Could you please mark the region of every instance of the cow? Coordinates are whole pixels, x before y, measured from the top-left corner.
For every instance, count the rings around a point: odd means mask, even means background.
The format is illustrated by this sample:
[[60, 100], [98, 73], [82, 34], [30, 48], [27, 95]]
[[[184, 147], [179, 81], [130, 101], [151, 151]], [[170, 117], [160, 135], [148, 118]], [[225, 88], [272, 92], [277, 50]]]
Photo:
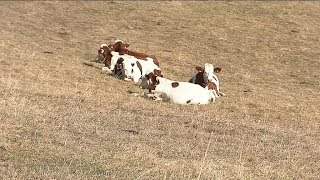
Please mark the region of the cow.
[[120, 40], [116, 40], [114, 44], [102, 44], [98, 51], [98, 55], [103, 55], [105, 64], [104, 71], [107, 69], [112, 72], [112, 74], [123, 79], [127, 80], [131, 78], [136, 83], [146, 75], [146, 74], [155, 70], [161, 72], [159, 66], [156, 64], [154, 59], [148, 56], [141, 53], [138, 53], [128, 50], [129, 45], [124, 43]]
[[214, 102], [216, 97], [212, 90], [209, 90], [207, 86], [204, 88], [197, 84], [187, 82], [183, 82], [173, 81], [169, 79], [162, 77], [159, 76], [155, 78], [155, 85], [152, 90], [152, 92], [157, 93], [163, 93], [169, 98], [171, 102], [179, 104], [209, 104], [210, 102]]
[[159, 66], [155, 63], [154, 59], [148, 56], [141, 53], [138, 53], [128, 50], [129, 44], [125, 44], [120, 40], [116, 40], [114, 44], [110, 45], [102, 44], [98, 53], [102, 53], [105, 58], [105, 66], [109, 68], [113, 73], [115, 75], [121, 71], [120, 75], [127, 78], [135, 82], [133, 83], [138, 83], [144, 76], [150, 72], [156, 71], [159, 75], [161, 72]]
[[224, 93], [220, 92], [220, 82], [218, 78], [215, 73], [219, 73], [221, 70], [221, 68], [220, 67], [216, 67], [212, 64], [206, 63], [205, 62], [204, 67], [198, 66], [196, 66], [196, 69], [197, 73], [188, 81], [191, 83], [197, 84], [203, 87], [208, 87], [209, 90], [213, 90], [213, 91], [216, 96], [217, 97], [226, 95]]
[[161, 69], [155, 64], [154, 64], [152, 59], [147, 58], [147, 60], [142, 60], [132, 56], [126, 54], [122, 55], [121, 55], [116, 52], [111, 52], [112, 55], [110, 63], [108, 63], [108, 66], [114, 75], [121, 79], [127, 80], [131, 79], [134, 83], [139, 85], [140, 87], [142, 81], [145, 77], [145, 76], [151, 72], [154, 72], [155, 76], [161, 75]]

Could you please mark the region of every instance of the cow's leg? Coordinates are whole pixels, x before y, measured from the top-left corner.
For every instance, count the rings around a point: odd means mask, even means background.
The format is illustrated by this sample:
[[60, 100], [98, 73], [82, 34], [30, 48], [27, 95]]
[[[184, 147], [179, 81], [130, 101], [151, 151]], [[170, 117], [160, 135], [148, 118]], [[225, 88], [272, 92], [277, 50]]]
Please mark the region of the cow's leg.
[[108, 74], [113, 74], [113, 72], [107, 67], [102, 67], [102, 72]]
[[221, 92], [219, 92], [219, 95], [222, 96], [226, 96], [226, 94]]
[[195, 84], [196, 78], [196, 76], [197, 74], [193, 76], [192, 77], [189, 81], [191, 83]]
[[153, 99], [155, 101], [161, 101], [164, 100], [160, 97], [161, 95], [161, 93], [148, 93], [144, 92], [144, 97], [149, 99]]

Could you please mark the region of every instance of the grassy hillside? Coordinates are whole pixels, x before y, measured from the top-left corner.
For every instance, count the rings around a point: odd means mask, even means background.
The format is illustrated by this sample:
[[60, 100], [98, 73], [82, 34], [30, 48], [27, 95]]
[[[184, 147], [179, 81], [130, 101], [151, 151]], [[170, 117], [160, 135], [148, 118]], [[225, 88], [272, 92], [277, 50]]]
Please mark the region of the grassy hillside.
[[[316, 2], [180, 2], [134, 2], [92, 1], [82, 2], [70, 1], [46, 2], [0, 1], [0, 41], [0, 179], [176, 179], [320, 179], [320, 80], [320, 3]], [[174, 80], [188, 81], [194, 72], [194, 66], [209, 62], [221, 67], [221, 91], [228, 95], [211, 104], [199, 106], [184, 106], [163, 102], [157, 102], [129, 95], [127, 91], [142, 91], [130, 82], [125, 82], [104, 74], [97, 69], [82, 64], [93, 60], [101, 43], [110, 43], [117, 39], [121, 39], [130, 44], [130, 49], [156, 55], [165, 76]]]

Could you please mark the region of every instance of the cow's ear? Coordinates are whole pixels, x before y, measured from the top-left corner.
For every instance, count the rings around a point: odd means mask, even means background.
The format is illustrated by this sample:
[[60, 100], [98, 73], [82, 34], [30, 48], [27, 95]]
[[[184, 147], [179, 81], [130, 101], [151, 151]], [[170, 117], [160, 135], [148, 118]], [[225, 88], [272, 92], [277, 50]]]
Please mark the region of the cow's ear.
[[125, 48], [128, 48], [129, 46], [129, 44], [124, 44]]
[[108, 47], [108, 49], [113, 51], [114, 49], [114, 45], [110, 44], [106, 47]]
[[215, 67], [214, 70], [215, 73], [219, 73], [221, 70], [221, 68], [219, 67]]
[[195, 67], [196, 71], [200, 72], [203, 71], [204, 71], [204, 67], [198, 66]]

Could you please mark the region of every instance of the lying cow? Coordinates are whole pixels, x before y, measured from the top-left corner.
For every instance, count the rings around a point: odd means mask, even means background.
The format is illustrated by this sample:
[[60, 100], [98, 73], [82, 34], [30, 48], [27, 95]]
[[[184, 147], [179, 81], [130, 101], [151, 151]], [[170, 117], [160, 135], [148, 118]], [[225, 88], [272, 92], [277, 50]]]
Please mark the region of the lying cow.
[[[112, 73], [113, 74], [118, 76], [119, 77], [129, 78], [133, 78], [132, 80], [136, 83], [148, 73], [146, 72], [153, 72], [155, 69], [160, 71], [160, 69], [158, 65], [154, 63], [156, 61], [150, 57], [146, 56], [148, 55], [142, 56], [132, 56], [135, 54], [128, 50], [127, 51], [129, 54], [124, 53], [123, 49], [127, 49], [128, 45], [129, 44], [124, 44], [121, 40], [117, 40], [114, 45], [110, 45], [102, 44], [100, 48], [100, 50], [98, 50], [98, 55], [102, 54], [104, 58], [105, 67], [109, 68]], [[124, 69], [123, 70], [119, 69], [119, 67], [123, 67]], [[144, 59], [140, 59], [137, 57], [140, 57]], [[116, 73], [121, 73], [119, 74]]]
[[110, 63], [107, 63], [110, 69], [114, 75], [121, 79], [127, 80], [131, 79], [133, 82], [137, 84], [143, 88], [146, 88], [141, 84], [142, 82], [145, 78], [145, 76], [152, 72], [153, 73], [157, 76], [161, 75], [161, 71], [159, 67], [155, 64], [154, 64], [152, 59], [147, 58], [147, 60], [143, 60], [135, 58], [135, 57], [124, 54], [125, 55], [120, 55], [116, 52], [111, 52], [112, 55]]
[[219, 67], [214, 67], [214, 65], [207, 63], [204, 66], [204, 67], [197, 66], [196, 68], [197, 72], [189, 81], [191, 83], [197, 84], [203, 87], [208, 87], [208, 89], [213, 90], [216, 97], [222, 96], [225, 95], [224, 93], [220, 92], [220, 82], [218, 78], [215, 73], [219, 73], [221, 70], [221, 68]]
[[[129, 45], [128, 44], [124, 44], [121, 40], [116, 40], [114, 44], [115, 45], [108, 46], [107, 50], [109, 54], [108, 58], [106, 60], [106, 66], [109, 66], [112, 71], [115, 72], [119, 72], [119, 71], [114, 68], [121, 67], [123, 67], [123, 71], [120, 72], [125, 72], [124, 73], [126, 78], [130, 79], [135, 83], [137, 84], [145, 79], [145, 76], [151, 72], [155, 72], [157, 76], [161, 74], [161, 71], [158, 65], [158, 61], [144, 54], [131, 51], [128, 50]], [[141, 83], [138, 85], [142, 87], [147, 85], [141, 85]], [[121, 61], [118, 60], [121, 59]]]
[[179, 104], [207, 104], [214, 101], [216, 97], [212, 90], [210, 90], [206, 87], [207, 88], [204, 88], [197, 84], [186, 82], [179, 82], [170, 80], [166, 78], [161, 77], [157, 76], [159, 77], [156, 77], [155, 88], [154, 86], [153, 92], [158, 93], [163, 93], [169, 98], [171, 102]]

